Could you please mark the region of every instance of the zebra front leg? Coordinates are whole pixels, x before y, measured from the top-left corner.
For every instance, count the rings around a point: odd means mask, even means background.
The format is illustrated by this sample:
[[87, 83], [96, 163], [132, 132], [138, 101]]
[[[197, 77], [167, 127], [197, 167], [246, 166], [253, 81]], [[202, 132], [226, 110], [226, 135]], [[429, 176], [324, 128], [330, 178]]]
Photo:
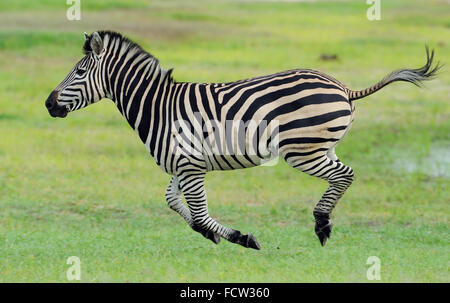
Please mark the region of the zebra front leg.
[[205, 174], [201, 172], [186, 174], [177, 178], [180, 180], [181, 189], [186, 199], [195, 226], [208, 231], [219, 235], [229, 241], [233, 243], [239, 244], [245, 247], [259, 250], [260, 246], [253, 234], [243, 235], [240, 231], [225, 227], [209, 216], [205, 187], [204, 189], [204, 178]]
[[330, 238], [332, 227], [332, 222], [330, 218], [331, 213], [338, 201], [343, 195], [344, 193], [354, 180], [354, 174], [352, 168], [345, 165], [340, 162], [331, 160], [332, 161], [331, 165], [333, 168], [329, 170], [326, 176], [321, 176], [329, 182], [329, 187], [315, 207], [313, 213], [316, 222], [315, 227], [315, 232], [322, 246], [326, 244], [327, 239]]
[[194, 230], [202, 234], [206, 238], [217, 244], [220, 242], [220, 236], [214, 232], [201, 228], [195, 224], [191, 216], [189, 209], [183, 204], [181, 195], [181, 191], [178, 180], [175, 176], [173, 176], [168, 187], [166, 191], [166, 200], [170, 208], [180, 214], [190, 226]]

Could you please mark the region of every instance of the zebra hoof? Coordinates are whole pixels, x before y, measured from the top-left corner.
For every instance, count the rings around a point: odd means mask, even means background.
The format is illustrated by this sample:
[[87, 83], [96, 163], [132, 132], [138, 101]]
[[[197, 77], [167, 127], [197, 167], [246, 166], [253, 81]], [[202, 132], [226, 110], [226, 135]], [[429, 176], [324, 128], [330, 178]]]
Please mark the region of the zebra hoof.
[[238, 240], [237, 243], [247, 248], [252, 248], [258, 250], [262, 249], [261, 248], [255, 237], [251, 234], [250, 233], [247, 235], [241, 235]]
[[247, 247], [252, 248], [258, 250], [262, 249], [261, 248], [255, 237], [251, 234], [249, 233], [247, 236]]
[[322, 246], [325, 246], [327, 239], [331, 237], [332, 224], [331, 220], [327, 220], [327, 221], [324, 225], [323, 221], [316, 221], [315, 232], [318, 237], [320, 242]]

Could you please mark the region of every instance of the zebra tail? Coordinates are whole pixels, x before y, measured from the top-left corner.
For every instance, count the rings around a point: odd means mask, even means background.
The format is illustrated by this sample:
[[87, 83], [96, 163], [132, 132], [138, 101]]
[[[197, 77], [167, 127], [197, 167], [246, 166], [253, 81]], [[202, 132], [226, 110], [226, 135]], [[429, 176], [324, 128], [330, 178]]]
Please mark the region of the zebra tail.
[[387, 85], [394, 82], [399, 81], [409, 82], [419, 87], [420, 87], [423, 81], [434, 79], [437, 73], [442, 67], [439, 61], [433, 68], [434, 49], [430, 53], [429, 49], [426, 45], [427, 62], [423, 67], [415, 69], [403, 69], [397, 70], [391, 73], [385, 77], [380, 81], [374, 85], [370, 87], [363, 90], [357, 91], [348, 90], [349, 100], [355, 100], [360, 99], [372, 94]]

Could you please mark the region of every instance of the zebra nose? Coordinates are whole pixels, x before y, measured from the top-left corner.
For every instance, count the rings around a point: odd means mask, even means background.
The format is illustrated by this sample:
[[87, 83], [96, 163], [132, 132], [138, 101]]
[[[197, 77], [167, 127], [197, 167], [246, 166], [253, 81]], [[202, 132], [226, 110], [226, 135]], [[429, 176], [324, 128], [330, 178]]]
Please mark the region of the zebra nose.
[[49, 110], [53, 109], [57, 104], [57, 101], [58, 91], [52, 91], [52, 92], [47, 99], [45, 103], [46, 108]]
[[45, 104], [45, 105], [48, 110], [51, 110], [53, 108], [53, 104], [55, 104], [50, 100], [48, 98]]

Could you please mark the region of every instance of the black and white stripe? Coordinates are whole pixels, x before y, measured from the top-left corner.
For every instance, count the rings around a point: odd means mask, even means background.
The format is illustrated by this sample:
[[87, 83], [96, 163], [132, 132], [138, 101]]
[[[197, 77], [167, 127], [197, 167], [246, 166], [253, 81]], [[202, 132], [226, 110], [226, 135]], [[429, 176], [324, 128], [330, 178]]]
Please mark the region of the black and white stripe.
[[[310, 175], [322, 178], [329, 182], [329, 187], [315, 207], [316, 232], [323, 246], [331, 232], [330, 215], [336, 204], [353, 181], [353, 170], [339, 161], [334, 152], [335, 147], [348, 131], [353, 121], [354, 113], [354, 100], [370, 94], [393, 81], [406, 81], [418, 84], [434, 75], [438, 68], [431, 69], [433, 55], [427, 55], [427, 65], [421, 69], [397, 71], [369, 89], [357, 92], [351, 91], [334, 78], [313, 70], [303, 69], [290, 70], [270, 75], [227, 83], [196, 83], [176, 82], [171, 77], [171, 70], [165, 71], [160, 66], [158, 60], [134, 43], [115, 32], [100, 31], [86, 36], [84, 51], [86, 55], [72, 70], [66, 78], [52, 93], [48, 100], [55, 98], [59, 106], [71, 111], [79, 109], [106, 97], [112, 99], [121, 113], [139, 136], [160, 167], [172, 176], [166, 195], [168, 206], [179, 213], [192, 228], [218, 244], [221, 237], [244, 246], [259, 249], [259, 244], [251, 234], [245, 235], [236, 230], [221, 225], [208, 214], [207, 200], [204, 184], [205, 172], [213, 170], [226, 170], [244, 168], [259, 165], [277, 156], [283, 158], [289, 165]], [[182, 195], [186, 198], [187, 207], [183, 204]]]

